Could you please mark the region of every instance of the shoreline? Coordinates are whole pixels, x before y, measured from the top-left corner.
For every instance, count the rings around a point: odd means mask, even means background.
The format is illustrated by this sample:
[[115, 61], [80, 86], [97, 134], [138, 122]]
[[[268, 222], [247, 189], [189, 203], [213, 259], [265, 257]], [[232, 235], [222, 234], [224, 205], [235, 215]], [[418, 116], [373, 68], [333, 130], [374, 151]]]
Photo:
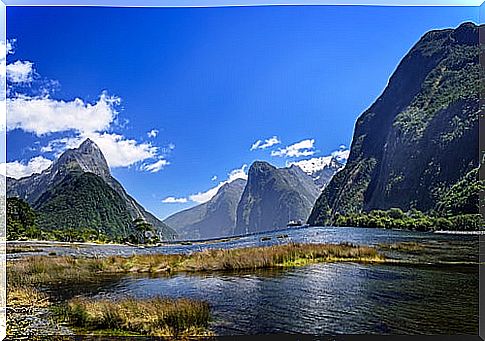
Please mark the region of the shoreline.
[[433, 231], [433, 233], [438, 234], [444, 234], [463, 235], [485, 235], [485, 230], [480, 230], [466, 231], [462, 231], [458, 230], [456, 231], [440, 230], [436, 230], [438, 231]]
[[398, 229], [378, 228], [354, 226], [306, 226], [302, 227], [297, 227], [257, 232], [248, 234], [213, 238], [202, 239], [168, 240], [153, 244], [114, 243], [82, 242], [67, 242], [52, 240], [7, 240], [6, 245], [25, 244], [50, 244], [62, 246], [113, 246], [122, 247], [145, 248], [179, 245], [198, 244], [221, 243], [235, 240], [256, 235], [263, 235], [278, 232], [282, 233], [288, 231], [300, 229], [313, 228], [360, 228], [375, 229], [390, 230], [406, 232], [409, 231], [425, 233], [456, 235], [485, 235], [485, 230], [475, 230], [471, 231], [455, 230], [416, 231], [405, 229]]

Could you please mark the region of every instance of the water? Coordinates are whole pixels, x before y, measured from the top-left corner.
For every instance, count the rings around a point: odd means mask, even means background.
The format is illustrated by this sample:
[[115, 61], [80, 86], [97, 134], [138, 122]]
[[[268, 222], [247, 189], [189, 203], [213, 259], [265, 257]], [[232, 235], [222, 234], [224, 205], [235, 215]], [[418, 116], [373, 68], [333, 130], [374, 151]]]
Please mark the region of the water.
[[436, 269], [423, 269], [383, 266], [367, 266], [352, 264], [335, 263], [331, 264], [318, 264], [285, 271], [262, 271], [255, 273], [195, 275], [180, 275], [169, 277], [130, 276], [94, 296], [112, 298], [130, 296], [146, 298], [155, 296], [184, 297], [205, 300], [210, 303], [213, 316], [212, 329], [219, 335], [255, 334], [260, 333], [357, 334], [365, 333], [388, 334], [476, 334], [478, 330], [478, 276], [477, 272]]
[[[351, 263], [336, 263], [318, 264], [283, 270], [232, 273], [182, 274], [171, 276], [134, 275], [114, 278], [96, 287], [80, 289], [75, 293], [95, 297], [187, 297], [210, 302], [213, 319], [210, 327], [219, 335], [274, 333], [340, 334], [478, 334], [478, 293], [479, 289], [478, 260], [478, 236], [462, 235], [440, 235], [431, 233], [357, 228], [331, 228], [313, 227], [260, 234], [222, 242], [195, 243], [191, 245], [176, 244], [150, 248], [137, 248], [125, 246], [101, 246], [86, 245], [75, 247], [56, 245], [43, 246], [45, 253], [54, 250], [59, 254], [77, 254], [98, 255], [160, 252], [171, 253], [199, 251], [208, 248], [229, 248], [292, 242], [332, 243], [349, 242], [362, 245], [377, 245], [383, 243], [418, 242], [426, 246], [425, 251], [414, 254], [394, 252], [387, 252], [388, 256], [415, 262], [413, 266], [367, 265]], [[276, 238], [286, 233], [286, 238]], [[262, 237], [271, 238], [261, 242]]]
[[[465, 261], [464, 257], [472, 257], [468, 260], [478, 261], [478, 235], [449, 235], [421, 232], [365, 228], [345, 227], [310, 227], [304, 228], [288, 229], [258, 234], [219, 241], [195, 242], [190, 245], [179, 243], [166, 244], [158, 247], [147, 247], [143, 248], [125, 245], [100, 245], [83, 243], [27, 242], [11, 242], [7, 243], [14, 246], [17, 244], [33, 246], [32, 247], [43, 251], [8, 254], [6, 259], [12, 259], [32, 255], [46, 255], [53, 252], [57, 255], [92, 256], [102, 256], [117, 255], [128, 256], [132, 254], [160, 253], [165, 254], [195, 252], [213, 248], [229, 249], [234, 248], [270, 245], [293, 242], [304, 243], [334, 243], [349, 242], [360, 245], [367, 245], [374, 246], [382, 243], [415, 242], [430, 244], [442, 249], [440, 255], [453, 260]], [[268, 240], [260, 240], [263, 238], [271, 238]]]

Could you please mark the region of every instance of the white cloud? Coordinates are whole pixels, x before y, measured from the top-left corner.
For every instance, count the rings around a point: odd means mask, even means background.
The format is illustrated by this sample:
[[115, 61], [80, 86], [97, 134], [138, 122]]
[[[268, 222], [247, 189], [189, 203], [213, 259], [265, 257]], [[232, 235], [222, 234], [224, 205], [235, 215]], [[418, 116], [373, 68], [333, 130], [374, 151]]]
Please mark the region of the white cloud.
[[6, 43], [4, 40], [0, 40], [0, 75], [2, 78], [3, 83], [5, 81], [6, 73], [6, 61], [7, 55], [12, 54], [13, 52], [13, 46], [14, 40], [8, 40]]
[[114, 168], [119, 167], [128, 167], [140, 162], [156, 158], [160, 158], [157, 162], [150, 164], [143, 165], [141, 169], [146, 171], [155, 172], [163, 168], [163, 166], [168, 165], [168, 161], [161, 159], [158, 155], [158, 147], [154, 146], [149, 143], [140, 143], [133, 139], [129, 139], [120, 134], [106, 133], [93, 133], [81, 134], [71, 138], [64, 138], [50, 141], [48, 145], [41, 148], [42, 152], [56, 151], [57, 155], [70, 148], [77, 148], [87, 137], [96, 143], [104, 155], [110, 167]]
[[[5, 133], [6, 127], [6, 101], [2, 98], [2, 94], [0, 94], [0, 131], [3, 135]], [[0, 91], [1, 93], [1, 89]]]
[[336, 158], [339, 162], [346, 163], [348, 159], [350, 154], [350, 150], [346, 148], [346, 146], [345, 145], [341, 145], [339, 150], [335, 151], [332, 153], [332, 157]]
[[204, 192], [200, 192], [189, 196], [189, 199], [200, 204], [208, 201], [214, 197], [222, 186], [233, 181], [237, 179], [242, 179], [247, 180], [247, 164], [244, 164], [242, 167], [231, 171], [228, 175], [228, 179], [219, 183], [218, 185]]
[[258, 149], [265, 149], [281, 143], [281, 142], [277, 136], [273, 136], [264, 140], [264, 143], [262, 140], [258, 140], [255, 142], [253, 144], [250, 149], [252, 151]]
[[13, 83], [28, 83], [32, 81], [33, 71], [33, 63], [28, 61], [19, 61], [19, 60], [6, 66], [6, 74], [9, 81]]
[[271, 156], [284, 157], [294, 157], [309, 156], [315, 153], [314, 147], [315, 139], [306, 139], [289, 146], [285, 148], [276, 150], [271, 152]]
[[182, 198], [168, 197], [164, 199], [161, 201], [164, 203], [186, 203], [188, 202], [187, 198]]
[[301, 168], [305, 173], [312, 174], [318, 171], [322, 170], [326, 167], [331, 164], [332, 156], [324, 156], [322, 157], [317, 157], [305, 160], [303, 160], [295, 162], [291, 162], [287, 163], [287, 166], [295, 165]]
[[245, 164], [240, 168], [238, 168], [231, 171], [228, 175], [228, 180], [225, 182], [227, 183], [231, 182], [237, 179], [240, 179], [247, 180], [248, 177], [247, 172], [247, 168], [248, 168], [247, 164]]
[[215, 174], [211, 179], [211, 181], [216, 181], [218, 178]]
[[118, 114], [114, 107], [120, 102], [119, 98], [111, 97], [103, 93], [95, 104], [86, 103], [80, 99], [68, 102], [54, 100], [49, 98], [32, 98], [24, 97], [8, 100], [7, 110], [9, 115], [7, 126], [9, 130], [17, 128], [39, 135], [60, 132], [74, 131], [76, 136], [52, 140], [41, 148], [41, 152], [54, 152], [57, 156], [69, 148], [76, 148], [87, 138], [92, 139], [99, 147], [105, 156], [110, 167], [128, 167], [140, 162], [145, 162], [151, 159], [159, 159], [155, 162], [140, 166], [141, 171], [157, 172], [170, 163], [159, 155], [159, 148], [147, 142], [139, 142], [134, 139], [127, 138], [121, 134], [109, 133], [105, 131], [110, 128]]
[[[110, 167], [129, 167], [136, 164], [141, 165], [136, 169], [152, 172], [158, 172], [170, 163], [162, 157], [174, 149], [175, 145], [171, 144], [166, 148], [160, 148], [148, 142], [142, 142], [128, 138], [121, 134], [111, 132], [113, 127], [123, 128], [116, 109], [121, 101], [118, 97], [110, 96], [104, 91], [95, 103], [89, 103], [79, 98], [69, 101], [53, 99], [48, 96], [49, 92], [41, 92], [44, 94], [36, 97], [19, 94], [13, 98], [7, 99], [6, 106], [0, 107], [0, 119], [7, 117], [7, 131], [17, 129], [40, 136], [56, 133], [66, 133], [67, 137], [50, 140], [47, 145], [40, 148], [43, 153], [52, 152], [56, 157], [69, 148], [76, 148], [87, 138], [93, 140], [99, 147], [105, 156]], [[18, 61], [12, 64], [6, 65], [5, 55], [13, 53], [13, 39], [5, 43], [0, 41], [0, 64], [4, 71], [8, 71], [8, 77], [13, 82], [28, 82], [33, 76], [32, 62]], [[147, 133], [151, 137], [157, 136], [158, 130], [154, 129]], [[20, 174], [22, 164], [17, 162], [13, 163]]]
[[6, 120], [6, 103], [5, 98], [6, 94], [5, 90], [6, 84], [6, 59], [7, 55], [12, 53], [13, 50], [12, 43], [9, 41], [0, 40], [0, 131], [4, 132], [6, 128], [5, 124]]
[[312, 174], [324, 169], [324, 168], [332, 164], [332, 160], [336, 160], [341, 163], [346, 163], [350, 152], [345, 145], [341, 145], [338, 150], [332, 152], [330, 155], [319, 157], [292, 162], [287, 162], [287, 166], [295, 165], [300, 167], [304, 172], [308, 174]]
[[163, 159], [161, 159], [153, 163], [144, 165], [142, 168], [145, 170], [150, 172], [153, 173], [157, 172], [161, 170], [166, 166], [170, 164], [167, 160]]
[[153, 129], [147, 133], [148, 137], [153, 138], [157, 136], [159, 132], [158, 130], [154, 129]]
[[78, 98], [72, 101], [54, 100], [47, 97], [41, 98], [33, 98], [24, 96], [7, 100], [7, 114], [8, 112], [7, 126], [8, 130], [19, 128], [27, 132], [33, 133], [39, 136], [51, 133], [68, 131], [72, 130], [83, 133], [97, 132], [106, 130], [114, 120], [118, 113], [115, 111], [114, 106], [120, 103], [120, 99], [103, 93], [95, 104], [86, 103], [82, 100]]
[[17, 179], [34, 174], [35, 173], [40, 173], [44, 170], [48, 168], [52, 163], [52, 161], [45, 158], [41, 156], [37, 156], [29, 160], [27, 164], [22, 163], [18, 161], [11, 162], [4, 164], [2, 164], [2, 168], [6, 167], [6, 172], [7, 176], [12, 177]]
[[16, 40], [15, 39], [11, 39], [6, 42], [3, 40], [0, 41], [0, 61], [3, 57], [5, 59], [7, 55], [11, 54], [14, 52], [13, 45], [14, 44]]

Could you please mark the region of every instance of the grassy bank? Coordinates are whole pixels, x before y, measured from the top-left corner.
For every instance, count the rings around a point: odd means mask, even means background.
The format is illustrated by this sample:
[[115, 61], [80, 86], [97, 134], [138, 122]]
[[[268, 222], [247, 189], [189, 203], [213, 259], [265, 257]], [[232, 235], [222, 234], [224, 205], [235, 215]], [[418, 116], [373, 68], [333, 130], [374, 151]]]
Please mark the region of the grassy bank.
[[9, 285], [16, 286], [38, 286], [63, 283], [79, 283], [96, 280], [96, 276], [102, 273], [110, 274], [121, 273], [166, 273], [212, 271], [230, 271], [299, 266], [319, 262], [379, 262], [384, 261], [384, 257], [374, 248], [349, 244], [291, 244], [257, 247], [223, 250], [208, 250], [187, 254], [174, 254], [170, 255], [156, 254], [135, 255], [128, 257], [114, 256], [102, 258], [77, 258], [70, 256], [35, 256], [7, 263], [8, 281]]
[[210, 335], [208, 324], [210, 313], [208, 305], [204, 302], [184, 299], [173, 300], [160, 298], [145, 300], [126, 299], [115, 301], [77, 298], [64, 302], [51, 302], [43, 290], [52, 286], [88, 283], [101, 280], [103, 274], [152, 273], [170, 274], [180, 272], [226, 271], [249, 270], [291, 267], [320, 262], [384, 262], [384, 258], [375, 248], [345, 244], [288, 244], [281, 245], [223, 250], [209, 250], [187, 254], [164, 255], [160, 254], [135, 255], [128, 257], [115, 256], [100, 258], [78, 258], [70, 256], [35, 256], [7, 262], [8, 306], [31, 306], [44, 307], [54, 305], [59, 317], [85, 333], [100, 333], [124, 335], [180, 335], [185, 336]]
[[208, 328], [208, 323], [210, 319], [210, 309], [208, 304], [204, 302], [186, 299], [170, 299], [157, 297], [148, 299], [141, 299], [127, 298], [116, 300], [79, 298], [71, 299], [59, 309], [59, 313], [62, 318], [81, 330], [100, 334], [137, 335], [164, 336], [195, 336], [212, 335]]

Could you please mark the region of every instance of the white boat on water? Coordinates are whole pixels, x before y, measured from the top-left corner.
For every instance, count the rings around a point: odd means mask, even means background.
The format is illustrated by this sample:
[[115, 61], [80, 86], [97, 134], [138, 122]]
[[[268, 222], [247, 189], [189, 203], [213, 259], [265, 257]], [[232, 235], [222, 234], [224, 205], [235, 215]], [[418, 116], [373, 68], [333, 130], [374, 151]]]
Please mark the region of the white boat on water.
[[305, 227], [309, 226], [309, 224], [305, 224], [300, 220], [291, 220], [287, 223], [287, 227], [289, 228], [294, 227]]

